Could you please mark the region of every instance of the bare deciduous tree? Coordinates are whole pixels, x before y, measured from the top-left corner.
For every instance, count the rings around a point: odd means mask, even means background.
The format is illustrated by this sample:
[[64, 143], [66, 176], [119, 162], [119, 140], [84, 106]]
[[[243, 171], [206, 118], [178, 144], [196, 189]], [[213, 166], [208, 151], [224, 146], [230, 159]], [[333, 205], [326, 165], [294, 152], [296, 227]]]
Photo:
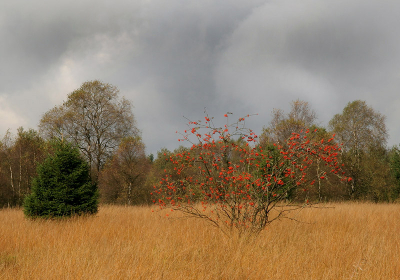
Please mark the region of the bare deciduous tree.
[[126, 137], [138, 136], [139, 132], [136, 126], [131, 104], [127, 99], [118, 97], [119, 91], [115, 86], [95, 80], [83, 83], [81, 87], [68, 95], [67, 101], [60, 106], [55, 107], [43, 115], [39, 125], [41, 133], [47, 138], [57, 137], [58, 138], [64, 138], [78, 146], [81, 151], [85, 156], [91, 166], [91, 170], [95, 172], [93, 177], [97, 180], [99, 172], [105, 162], [118, 147], [122, 139]]
[[106, 163], [104, 168], [100, 174], [99, 185], [102, 196], [102, 201], [108, 203], [120, 203], [128, 205], [145, 203], [150, 201], [150, 188], [146, 188], [146, 184], [147, 174], [150, 168], [150, 163], [145, 154], [145, 146], [139, 137], [128, 137], [123, 140], [118, 149], [110, 160]]
[[297, 100], [291, 102], [291, 110], [286, 116], [283, 110], [279, 109], [274, 109], [272, 113], [273, 117], [268, 128], [264, 128], [263, 132], [261, 136], [261, 143], [267, 142], [272, 143], [278, 143], [283, 144], [290, 137], [293, 132], [299, 132], [308, 128], [315, 124], [316, 118], [317, 120], [316, 114], [310, 107], [308, 102]]
[[46, 148], [43, 139], [39, 137], [38, 132], [32, 129], [26, 131], [21, 127], [19, 127], [17, 136], [12, 136], [11, 132], [8, 130], [6, 134], [0, 143], [0, 206], [17, 206], [21, 204], [25, 195], [30, 192], [30, 187], [34, 176], [36, 176], [36, 167], [43, 159]]

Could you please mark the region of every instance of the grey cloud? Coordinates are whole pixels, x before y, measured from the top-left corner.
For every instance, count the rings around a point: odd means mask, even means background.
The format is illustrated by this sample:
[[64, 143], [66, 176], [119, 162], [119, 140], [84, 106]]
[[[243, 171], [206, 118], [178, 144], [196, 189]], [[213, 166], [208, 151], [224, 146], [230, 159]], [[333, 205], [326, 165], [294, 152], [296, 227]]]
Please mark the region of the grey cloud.
[[137, 119], [149, 151], [154, 153], [164, 145], [173, 150], [177, 145], [175, 131], [185, 129], [183, 115], [192, 118], [201, 118], [205, 106], [212, 115], [219, 116], [230, 110], [238, 117], [250, 113], [260, 113], [249, 124], [258, 131], [268, 122], [273, 108], [288, 109], [290, 101], [298, 98], [309, 101], [318, 114], [322, 124], [326, 124], [335, 113], [339, 113], [348, 102], [357, 99], [364, 99], [377, 110], [387, 115], [392, 137], [391, 144], [398, 142], [400, 134], [396, 126], [399, 83], [400, 38], [399, 33], [400, 3], [393, 1], [335, 0], [224, 1], [185, 1], [181, 0], [161, 1], [91, 1], [51, 1], [45, 0], [30, 2], [5, 0], [0, 11], [0, 55], [4, 63], [0, 63], [0, 101], [7, 100], [0, 114], [15, 114], [22, 117], [20, 122], [35, 127], [43, 113], [64, 99], [69, 92], [86, 80], [100, 79], [118, 86], [122, 94], [133, 102]]
[[[400, 42], [397, 36], [393, 36], [398, 25], [399, 18], [399, 4], [388, 1], [375, 2], [371, 1], [323, 1], [310, 1], [272, 1], [259, 8], [245, 21], [239, 26], [231, 37], [225, 53], [221, 56], [218, 68], [219, 86], [220, 93], [229, 92], [246, 103], [251, 103], [256, 110], [262, 112], [266, 120], [268, 116], [264, 111], [270, 112], [272, 107], [287, 108], [290, 100], [300, 98], [310, 102], [319, 114], [322, 124], [326, 124], [333, 115], [340, 112], [347, 102], [357, 99], [364, 99], [384, 114], [395, 116], [396, 110], [387, 110], [387, 105], [382, 100], [382, 91], [387, 99], [397, 99], [396, 93], [388, 86], [399, 72], [399, 52]], [[246, 95], [242, 94], [246, 90], [252, 94]]]
[[[148, 129], [158, 136], [148, 139], [149, 145], [162, 139], [168, 138], [169, 142], [175, 145], [176, 139], [175, 130], [179, 130], [185, 122], [182, 116], [191, 118], [200, 116], [206, 106], [212, 112], [220, 105], [215, 87], [215, 81], [214, 70], [225, 40], [233, 32], [235, 27], [258, 5], [249, 1], [247, 5], [235, 7], [222, 1], [216, 4], [195, 4], [188, 2], [182, 5], [168, 4], [148, 13], [143, 23], [144, 27], [139, 36], [139, 45], [140, 49], [129, 61], [127, 67], [121, 70], [122, 84], [127, 84], [127, 80], [134, 81], [138, 84], [150, 81], [160, 94], [153, 98], [153, 105], [146, 109], [146, 118], [139, 118], [139, 124], [143, 124], [143, 133], [145, 136]], [[157, 132], [147, 119], [149, 115], [158, 116], [158, 122], [162, 124]], [[135, 96], [133, 99], [137, 110], [141, 110], [141, 104], [135, 101]]]

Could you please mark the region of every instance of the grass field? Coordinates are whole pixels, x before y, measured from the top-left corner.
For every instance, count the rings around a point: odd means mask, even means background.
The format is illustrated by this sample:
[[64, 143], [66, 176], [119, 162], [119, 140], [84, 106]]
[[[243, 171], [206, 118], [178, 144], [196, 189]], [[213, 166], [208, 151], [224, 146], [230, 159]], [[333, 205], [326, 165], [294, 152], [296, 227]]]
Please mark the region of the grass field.
[[143, 207], [128, 207], [102, 206], [97, 216], [76, 218], [62, 221], [31, 221], [24, 218], [22, 210], [10, 209], [0, 210], [0, 279], [220, 279], [400, 279], [400, 204], [336, 204], [335, 208], [319, 209], [305, 209], [296, 218], [309, 223], [300, 223], [288, 220], [279, 221], [273, 224], [255, 239], [226, 238], [219, 230], [208, 225], [199, 220], [166, 218], [163, 212], [151, 212], [151, 208]]

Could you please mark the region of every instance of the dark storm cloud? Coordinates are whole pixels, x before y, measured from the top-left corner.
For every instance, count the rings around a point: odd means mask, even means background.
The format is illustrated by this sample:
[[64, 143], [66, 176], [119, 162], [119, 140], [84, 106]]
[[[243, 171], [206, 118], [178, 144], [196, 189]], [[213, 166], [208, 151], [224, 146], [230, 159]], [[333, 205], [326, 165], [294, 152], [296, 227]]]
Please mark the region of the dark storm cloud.
[[135, 106], [134, 111], [149, 151], [154, 153], [163, 146], [173, 149], [177, 146], [175, 131], [185, 129], [183, 116], [200, 119], [205, 106], [212, 115], [221, 116], [227, 111], [233, 111], [237, 117], [250, 113], [259, 113], [250, 124], [258, 131], [268, 123], [273, 108], [288, 109], [290, 101], [298, 98], [310, 102], [324, 125], [350, 101], [360, 98], [388, 117], [392, 144], [399, 142], [400, 134], [395, 122], [400, 116], [396, 109], [400, 106], [399, 91], [400, 60], [399, 21], [400, 3], [393, 1], [335, 1], [331, 0], [229, 1], [185, 1], [181, 0], [159, 1], [38, 1], [30, 2], [5, 0], [0, 11], [0, 58], [0, 116], [10, 121], [0, 123], [1, 130], [19, 125], [36, 127], [42, 113], [65, 100], [66, 95], [86, 80], [99, 79], [116, 85]]
[[[138, 111], [143, 110], [142, 118], [138, 117], [143, 129], [143, 135], [151, 131], [153, 138], [148, 140], [149, 145], [153, 141], [159, 143], [159, 139], [166, 139], [165, 146], [173, 149], [176, 145], [176, 136], [174, 132], [185, 128], [185, 120], [183, 116], [191, 118], [198, 118], [202, 116], [205, 106], [210, 112], [215, 112], [220, 103], [215, 87], [215, 77], [214, 72], [219, 56], [223, 50], [225, 40], [234, 32], [236, 26], [251, 13], [258, 3], [249, 1], [245, 4], [221, 1], [217, 3], [205, 1], [201, 3], [176, 1], [168, 3], [147, 11], [139, 37], [139, 50], [133, 54], [127, 65], [118, 72], [121, 85], [129, 81], [135, 81], [136, 86], [142, 84], [151, 86], [154, 95], [148, 95], [142, 99], [141, 90], [137, 90], [139, 96], [132, 95]], [[152, 124], [159, 123], [157, 130]], [[141, 107], [146, 101], [149, 106]], [[125, 91], [131, 86], [129, 82]]]
[[[399, 23], [399, 4], [392, 1], [375, 2], [371, 1], [275, 1], [267, 3], [255, 11], [235, 32], [231, 37], [226, 51], [222, 56], [218, 71], [220, 91], [243, 97], [243, 102], [250, 103], [260, 112], [270, 112], [272, 107], [285, 108], [291, 100], [299, 98], [309, 102], [319, 115], [322, 124], [326, 124], [335, 113], [339, 113], [348, 102], [357, 99], [365, 100], [377, 110], [388, 115], [388, 122], [393, 136], [400, 133], [390, 120], [396, 118], [396, 108], [390, 104], [398, 103], [399, 98], [394, 90], [393, 83], [399, 75], [400, 45], [397, 27]], [[245, 91], [251, 93], [244, 97]]]

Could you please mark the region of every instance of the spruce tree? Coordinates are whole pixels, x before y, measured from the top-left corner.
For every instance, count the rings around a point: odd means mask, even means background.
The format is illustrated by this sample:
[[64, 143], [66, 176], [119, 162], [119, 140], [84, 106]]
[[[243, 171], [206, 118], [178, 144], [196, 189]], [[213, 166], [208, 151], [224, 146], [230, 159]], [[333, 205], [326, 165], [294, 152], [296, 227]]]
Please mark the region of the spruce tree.
[[89, 164], [81, 157], [78, 149], [67, 142], [57, 141], [53, 145], [55, 151], [54, 154], [48, 156], [42, 164], [38, 166], [37, 172], [37, 176], [33, 181], [30, 195], [26, 196], [23, 206], [25, 215], [32, 218], [41, 217], [47, 218], [64, 217], [68, 217], [73, 215], [92, 214], [98, 212], [98, 192], [97, 185], [91, 181]]

